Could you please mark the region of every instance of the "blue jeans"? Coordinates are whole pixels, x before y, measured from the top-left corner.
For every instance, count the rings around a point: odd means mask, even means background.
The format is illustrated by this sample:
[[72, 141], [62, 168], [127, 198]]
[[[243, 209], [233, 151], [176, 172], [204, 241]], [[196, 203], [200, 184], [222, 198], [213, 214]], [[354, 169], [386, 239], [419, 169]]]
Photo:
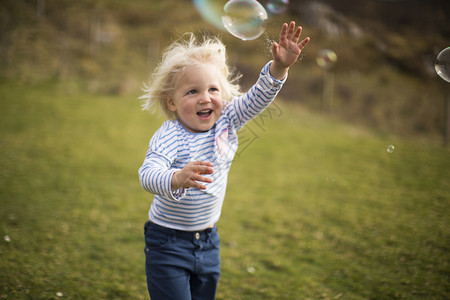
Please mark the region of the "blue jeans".
[[147, 284], [151, 300], [208, 300], [215, 299], [216, 289], [220, 274], [220, 270], [219, 237], [216, 226], [212, 228], [197, 232], [187, 232], [165, 228], [150, 222], [145, 223], [145, 246], [146, 262]]

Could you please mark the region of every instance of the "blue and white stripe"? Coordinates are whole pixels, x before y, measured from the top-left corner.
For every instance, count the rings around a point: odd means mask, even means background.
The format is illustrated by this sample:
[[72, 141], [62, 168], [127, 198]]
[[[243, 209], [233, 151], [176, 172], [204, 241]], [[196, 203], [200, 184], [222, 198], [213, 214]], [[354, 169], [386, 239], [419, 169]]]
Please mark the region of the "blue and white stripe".
[[[239, 97], [233, 98], [224, 108], [222, 114], [214, 126], [208, 132], [193, 134], [186, 130], [178, 120], [170, 120], [163, 123], [152, 138], [143, 164], [139, 170], [140, 183], [145, 190], [155, 195], [149, 211], [149, 220], [161, 226], [181, 230], [190, 231], [201, 230], [218, 221], [220, 216], [226, 189], [228, 173], [238, 145], [237, 132], [248, 122], [254, 118], [260, 113], [274, 100], [286, 78], [282, 81], [272, 78], [269, 73], [270, 62], [264, 66], [256, 84], [246, 93]], [[214, 164], [214, 173], [208, 176], [213, 178], [213, 183], [204, 183], [207, 187], [206, 191], [192, 188], [171, 191], [171, 180], [174, 172], [183, 168], [190, 161], [208, 161]]]

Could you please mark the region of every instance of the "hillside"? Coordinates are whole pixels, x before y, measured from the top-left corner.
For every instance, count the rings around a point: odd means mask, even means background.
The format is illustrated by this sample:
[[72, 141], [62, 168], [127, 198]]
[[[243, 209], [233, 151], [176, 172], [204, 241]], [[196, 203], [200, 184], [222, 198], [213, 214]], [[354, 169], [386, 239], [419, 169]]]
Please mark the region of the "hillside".
[[385, 63], [391, 64], [398, 69], [411, 75], [426, 79], [435, 78], [435, 72], [432, 67], [435, 58], [440, 51], [449, 45], [450, 29], [450, 2], [439, 0], [424, 1], [420, 0], [375, 0], [362, 2], [353, 0], [341, 0], [337, 1], [325, 0], [323, 1], [292, 1], [290, 7], [292, 13], [301, 17], [307, 24], [319, 29], [329, 35], [338, 37], [349, 36], [355, 39], [367, 37], [373, 38], [372, 42], [379, 55], [385, 59]]

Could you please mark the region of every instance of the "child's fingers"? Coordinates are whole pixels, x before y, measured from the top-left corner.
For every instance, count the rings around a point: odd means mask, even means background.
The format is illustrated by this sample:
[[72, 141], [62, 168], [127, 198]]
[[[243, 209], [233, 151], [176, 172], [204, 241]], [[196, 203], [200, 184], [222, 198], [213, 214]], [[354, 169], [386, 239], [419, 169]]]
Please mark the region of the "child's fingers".
[[190, 163], [192, 163], [192, 164], [200, 166], [213, 166], [213, 163], [206, 161], [194, 161]]
[[192, 176], [190, 181], [189, 182], [189, 187], [205, 190], [206, 188], [207, 187], [199, 182], [209, 183], [212, 183], [212, 178], [206, 177], [199, 174]]
[[203, 176], [201, 175], [206, 174], [211, 174], [214, 172], [213, 165], [211, 162], [201, 161], [195, 161], [190, 163], [190, 170], [192, 171], [191, 175], [189, 175], [188, 187], [190, 187], [205, 190], [206, 186], [202, 184], [201, 183], [201, 182], [208, 183], [212, 183], [212, 178]]
[[300, 26], [298, 26], [296, 31], [295, 32], [294, 36], [292, 40], [293, 40], [293, 42], [297, 43], [299, 39], [302, 32], [302, 27]]
[[281, 30], [280, 37], [280, 41], [286, 38], [288, 26], [287, 23], [284, 23]]
[[195, 163], [194, 161], [193, 171], [198, 174], [212, 174], [214, 171], [212, 167], [213, 167], [213, 164], [209, 162], [200, 161], [196, 161]]
[[311, 38], [307, 37], [301, 41], [298, 45], [299, 49], [301, 50], [307, 45], [310, 40], [310, 39]]
[[291, 40], [294, 33], [295, 23], [294, 21], [291, 21], [289, 25], [289, 27], [287, 33], [287, 39], [290, 40]]
[[212, 178], [203, 176], [199, 174], [195, 175], [197, 176], [192, 177], [192, 179], [198, 182], [212, 183], [210, 182], [212, 182]]
[[273, 57], [276, 57], [278, 54], [278, 46], [279, 46], [277, 42], [273, 42], [272, 49], [272, 53]]
[[199, 185], [195, 187], [195, 188], [203, 190], [206, 190], [208, 188], [205, 186], [200, 184], [196, 184]]
[[193, 188], [205, 190], [206, 188], [206, 186], [194, 180], [192, 180], [187, 184], [186, 188]]
[[[185, 174], [185, 175], [184, 179], [181, 179], [180, 186], [180, 187], [189, 188], [206, 189], [206, 186], [201, 183], [211, 183], [213, 182], [212, 178], [206, 177], [198, 173], [191, 173], [189, 174]], [[180, 181], [180, 179], [177, 180]]]

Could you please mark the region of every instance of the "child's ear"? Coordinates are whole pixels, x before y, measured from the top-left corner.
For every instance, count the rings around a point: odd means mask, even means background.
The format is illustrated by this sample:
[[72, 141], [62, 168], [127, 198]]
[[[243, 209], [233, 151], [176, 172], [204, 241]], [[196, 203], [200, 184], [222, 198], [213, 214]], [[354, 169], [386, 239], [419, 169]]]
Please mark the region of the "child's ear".
[[174, 112], [176, 111], [176, 107], [172, 98], [173, 97], [167, 96], [166, 97], [166, 105], [169, 110]]

